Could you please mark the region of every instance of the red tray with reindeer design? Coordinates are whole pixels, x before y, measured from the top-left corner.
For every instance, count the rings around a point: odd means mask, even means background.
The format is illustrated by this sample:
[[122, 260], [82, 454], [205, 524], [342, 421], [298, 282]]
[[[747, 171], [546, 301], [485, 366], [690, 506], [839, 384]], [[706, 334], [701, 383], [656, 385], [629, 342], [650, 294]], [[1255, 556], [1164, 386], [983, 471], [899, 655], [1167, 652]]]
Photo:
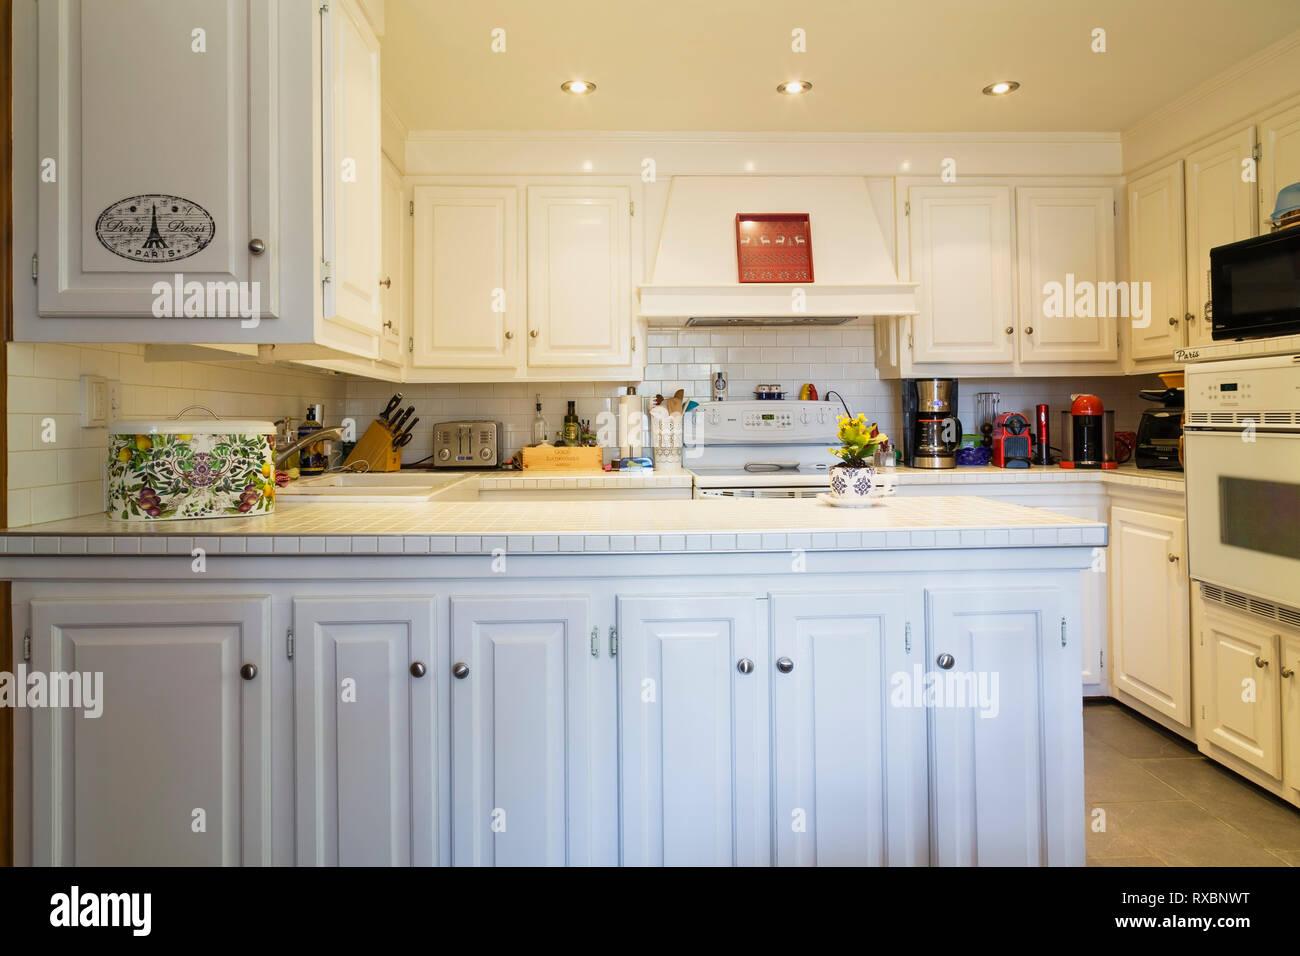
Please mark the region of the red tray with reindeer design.
[[736, 218], [736, 231], [738, 274], [740, 283], [793, 283], [814, 281], [809, 213], [737, 213]]

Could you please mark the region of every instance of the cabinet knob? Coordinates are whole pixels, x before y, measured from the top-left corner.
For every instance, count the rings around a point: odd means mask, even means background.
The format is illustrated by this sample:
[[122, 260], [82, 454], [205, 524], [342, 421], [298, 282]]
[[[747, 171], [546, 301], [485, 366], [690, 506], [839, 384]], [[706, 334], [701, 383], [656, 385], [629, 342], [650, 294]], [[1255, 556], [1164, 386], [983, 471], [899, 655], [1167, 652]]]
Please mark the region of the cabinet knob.
[[1176, 563], [1179, 559], [1178, 555], [1171, 553], [1167, 557], [1169, 563]]
[[264, 252], [266, 247], [264, 241], [259, 238], [255, 238], [249, 241], [248, 246], [250, 253], [255, 256], [261, 256]]
[[1024, 330], [1026, 335], [1032, 335], [1034, 331], [1033, 326], [1027, 326]]
[[748, 658], [742, 658], [737, 663], [737, 670], [743, 674], [750, 674], [754, 669], [754, 664], [752, 660]]
[[1185, 315], [1185, 319], [1187, 322], [1191, 322], [1195, 321], [1195, 315], [1188, 311]]
[[246, 681], [251, 681], [258, 675], [258, 669], [256, 665], [252, 663], [246, 663], [241, 666], [239, 673], [242, 679]]
[[463, 680], [469, 676], [470, 670], [469, 666], [462, 662], [457, 662], [452, 669], [452, 673], [456, 679]]
[[1256, 656], [1254, 661], [1257, 668], [1266, 668], [1270, 662], [1260, 656]]
[[392, 320], [388, 320], [383, 323], [383, 329], [394, 330], [394, 324]]
[[776, 668], [782, 673], [790, 673], [794, 668], [794, 663], [789, 657], [781, 657], [776, 662]]
[[1168, 320], [1169, 325], [1174, 326], [1178, 325], [1178, 321], [1176, 317], [1171, 316]]
[[418, 678], [425, 676], [427, 669], [425, 663], [418, 661], [410, 663], [409, 671], [412, 676]]
[[503, 334], [506, 340], [511, 340], [515, 337], [512, 331], [507, 331]]
[[1284, 665], [1280, 668], [1279, 672], [1282, 678], [1291, 678], [1294, 673], [1294, 669]]
[[1005, 334], [1009, 335], [1013, 334], [1014, 330], [1013, 326], [1007, 326], [1005, 329]]
[[539, 334], [539, 329], [532, 329], [529, 333], [530, 337], [536, 339]]
[[385, 277], [383, 280], [379, 281], [379, 285], [387, 289], [391, 288], [391, 277]]
[[941, 669], [948, 670], [952, 668], [955, 664], [955, 660], [954, 656], [948, 653], [942, 653], [936, 658], [936, 663]]

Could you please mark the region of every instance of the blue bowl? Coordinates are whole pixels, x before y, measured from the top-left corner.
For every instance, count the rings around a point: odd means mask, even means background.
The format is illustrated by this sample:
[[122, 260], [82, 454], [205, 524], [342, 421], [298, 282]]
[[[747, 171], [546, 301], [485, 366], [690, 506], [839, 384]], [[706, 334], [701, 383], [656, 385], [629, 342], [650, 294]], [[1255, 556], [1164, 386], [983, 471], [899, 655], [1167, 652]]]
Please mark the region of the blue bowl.
[[1278, 194], [1275, 208], [1272, 214], [1272, 219], [1276, 221], [1286, 214], [1300, 210], [1300, 181], [1284, 187]]

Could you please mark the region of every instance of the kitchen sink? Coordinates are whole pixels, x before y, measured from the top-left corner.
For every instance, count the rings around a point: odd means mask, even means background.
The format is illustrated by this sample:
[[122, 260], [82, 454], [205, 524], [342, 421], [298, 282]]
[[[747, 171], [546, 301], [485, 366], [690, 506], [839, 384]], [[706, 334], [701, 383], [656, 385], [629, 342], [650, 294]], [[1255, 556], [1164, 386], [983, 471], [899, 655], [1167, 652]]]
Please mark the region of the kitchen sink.
[[[296, 479], [277, 491], [277, 501], [281, 503], [342, 501], [354, 503], [369, 502], [417, 502], [445, 497], [451, 500], [464, 500], [476, 497], [475, 483], [462, 474], [451, 474], [416, 471], [400, 472], [339, 472]], [[465, 484], [464, 495], [453, 493], [454, 486]]]

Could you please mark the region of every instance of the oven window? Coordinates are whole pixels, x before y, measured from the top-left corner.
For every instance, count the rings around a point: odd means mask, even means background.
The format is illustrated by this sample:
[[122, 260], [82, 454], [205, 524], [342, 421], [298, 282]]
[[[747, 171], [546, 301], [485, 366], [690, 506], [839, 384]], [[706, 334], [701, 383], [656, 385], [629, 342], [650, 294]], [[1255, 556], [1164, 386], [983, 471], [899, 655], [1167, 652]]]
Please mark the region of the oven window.
[[1300, 560], [1300, 484], [1221, 476], [1219, 480], [1220, 502], [1220, 531], [1222, 543], [1251, 550]]

